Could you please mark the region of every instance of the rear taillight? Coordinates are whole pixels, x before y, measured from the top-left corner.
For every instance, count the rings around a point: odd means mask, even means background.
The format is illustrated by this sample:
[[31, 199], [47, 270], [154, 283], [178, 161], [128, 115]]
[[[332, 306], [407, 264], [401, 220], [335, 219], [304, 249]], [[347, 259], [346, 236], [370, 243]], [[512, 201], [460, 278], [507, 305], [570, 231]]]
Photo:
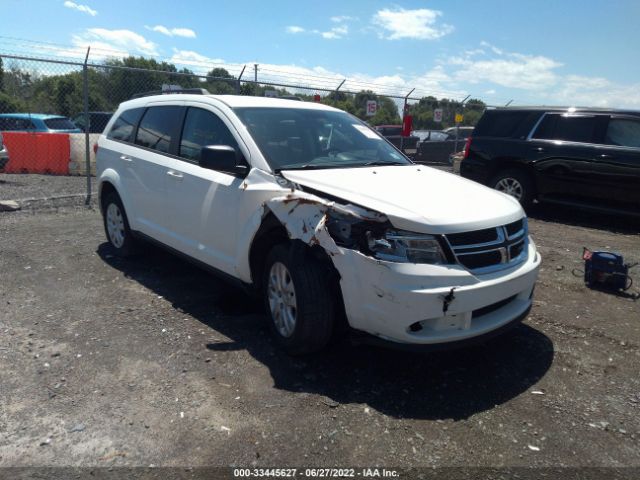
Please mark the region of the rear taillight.
[[98, 143], [95, 143], [93, 146], [94, 155], [95, 154], [97, 154], [98, 148]]
[[472, 138], [473, 137], [469, 136], [466, 141], [464, 149], [463, 158], [463, 159], [467, 159], [469, 154]]

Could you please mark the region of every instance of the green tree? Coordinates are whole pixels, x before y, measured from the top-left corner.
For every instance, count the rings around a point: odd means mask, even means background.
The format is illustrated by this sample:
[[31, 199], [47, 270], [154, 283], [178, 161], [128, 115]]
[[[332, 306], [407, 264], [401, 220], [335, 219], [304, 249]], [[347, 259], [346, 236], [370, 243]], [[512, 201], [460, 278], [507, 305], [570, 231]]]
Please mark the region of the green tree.
[[0, 92], [0, 113], [14, 113], [19, 112], [24, 110], [24, 107], [21, 102], [17, 99], [13, 98], [5, 93]]

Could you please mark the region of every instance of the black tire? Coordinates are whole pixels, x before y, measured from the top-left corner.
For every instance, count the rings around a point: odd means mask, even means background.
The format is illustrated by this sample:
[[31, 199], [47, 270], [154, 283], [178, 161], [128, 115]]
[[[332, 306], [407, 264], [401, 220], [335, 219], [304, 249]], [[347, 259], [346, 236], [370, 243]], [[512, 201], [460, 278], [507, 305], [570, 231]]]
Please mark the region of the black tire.
[[518, 195], [511, 195], [517, 198], [521, 205], [526, 209], [532, 206], [535, 195], [535, 188], [531, 177], [524, 171], [516, 169], [509, 169], [498, 173], [497, 175], [493, 177], [489, 184], [490, 187], [509, 194], [505, 188], [505, 183], [511, 183], [516, 189], [520, 189], [521, 193], [518, 199]]
[[[103, 223], [107, 240], [117, 255], [121, 257], [128, 257], [136, 253], [136, 242], [131, 232], [127, 216], [121, 200], [117, 193], [111, 192], [104, 197], [102, 203]], [[109, 211], [118, 212], [122, 220], [122, 227], [121, 232], [122, 238], [116, 238], [110, 231], [109, 223], [111, 219]]]
[[[303, 248], [299, 249], [293, 248], [291, 243], [285, 243], [274, 246], [267, 256], [263, 277], [262, 288], [265, 307], [269, 322], [270, 328], [278, 343], [291, 355], [301, 355], [318, 351], [325, 347], [331, 338], [335, 314], [335, 298], [332, 293], [330, 276], [327, 268]], [[272, 268], [277, 263], [285, 266], [295, 293], [294, 300], [296, 306], [294, 327], [289, 336], [285, 336], [279, 328], [270, 304], [270, 299]]]

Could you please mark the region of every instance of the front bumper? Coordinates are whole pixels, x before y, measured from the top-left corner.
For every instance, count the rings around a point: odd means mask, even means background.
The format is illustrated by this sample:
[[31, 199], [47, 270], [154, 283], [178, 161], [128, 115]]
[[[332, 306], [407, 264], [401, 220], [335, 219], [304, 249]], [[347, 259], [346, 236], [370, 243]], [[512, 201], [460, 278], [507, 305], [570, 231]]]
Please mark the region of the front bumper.
[[460, 265], [439, 266], [435, 265], [394, 263], [377, 260], [353, 250], [344, 249], [341, 255], [332, 256], [335, 265], [341, 276], [341, 286], [347, 318], [351, 327], [389, 341], [406, 344], [438, 344], [461, 341], [485, 335], [524, 317], [531, 307], [533, 292], [541, 260], [533, 242], [529, 242], [527, 259], [521, 263], [503, 270], [482, 275], [474, 275]]

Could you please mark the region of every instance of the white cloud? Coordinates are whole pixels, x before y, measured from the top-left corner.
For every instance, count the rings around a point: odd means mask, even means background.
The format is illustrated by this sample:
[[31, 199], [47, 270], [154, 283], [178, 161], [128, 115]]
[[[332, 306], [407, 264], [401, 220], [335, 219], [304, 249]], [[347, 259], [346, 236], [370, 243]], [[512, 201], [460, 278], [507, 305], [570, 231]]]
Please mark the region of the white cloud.
[[355, 18], [350, 16], [342, 15], [340, 16], [334, 16], [330, 17], [330, 20], [335, 23], [340, 23], [352, 20], [355, 20]]
[[296, 34], [305, 32], [305, 29], [299, 26], [292, 25], [294, 26], [287, 26], [286, 29], [287, 33]]
[[212, 58], [190, 50], [180, 50], [174, 49], [172, 57], [168, 61], [178, 66], [187, 66], [197, 73], [205, 73], [211, 70], [215, 64], [225, 64], [224, 60], [217, 58]]
[[63, 4], [65, 7], [79, 11], [87, 14], [91, 16], [95, 16], [99, 13], [97, 11], [84, 4], [79, 4], [75, 3], [72, 1], [67, 0]]
[[91, 58], [96, 58], [96, 56], [124, 56], [132, 54], [154, 56], [158, 55], [157, 45], [153, 42], [148, 40], [141, 35], [132, 31], [123, 29], [115, 30], [110, 30], [102, 28], [91, 28], [80, 34], [72, 35], [72, 43], [74, 47], [78, 47], [85, 50], [88, 45], [94, 53]]
[[422, 8], [422, 9], [407, 10], [400, 8], [395, 10], [385, 9], [378, 11], [373, 17], [372, 22], [374, 25], [383, 29], [379, 34], [380, 37], [390, 40], [397, 40], [407, 38], [411, 39], [430, 40], [434, 40], [442, 37], [450, 33], [454, 30], [453, 26], [445, 24], [437, 25], [438, 18], [442, 15], [441, 11]]
[[157, 32], [170, 37], [176, 36], [190, 38], [196, 38], [196, 34], [194, 30], [187, 28], [168, 28], [162, 25], [157, 25], [153, 27], [144, 27], [152, 31]]
[[321, 32], [321, 36], [326, 39], [338, 39], [342, 38], [348, 34], [348, 29], [347, 25], [342, 25], [331, 28], [329, 31]]
[[473, 84], [484, 82], [490, 82], [504, 87], [528, 90], [542, 90], [555, 84], [559, 80], [556, 71], [562, 64], [550, 58], [538, 55], [528, 55], [517, 53], [507, 53], [500, 50], [499, 58], [483, 59], [476, 58], [477, 51], [460, 57], [452, 57], [448, 59], [448, 63], [458, 68], [453, 75], [456, 80]]

